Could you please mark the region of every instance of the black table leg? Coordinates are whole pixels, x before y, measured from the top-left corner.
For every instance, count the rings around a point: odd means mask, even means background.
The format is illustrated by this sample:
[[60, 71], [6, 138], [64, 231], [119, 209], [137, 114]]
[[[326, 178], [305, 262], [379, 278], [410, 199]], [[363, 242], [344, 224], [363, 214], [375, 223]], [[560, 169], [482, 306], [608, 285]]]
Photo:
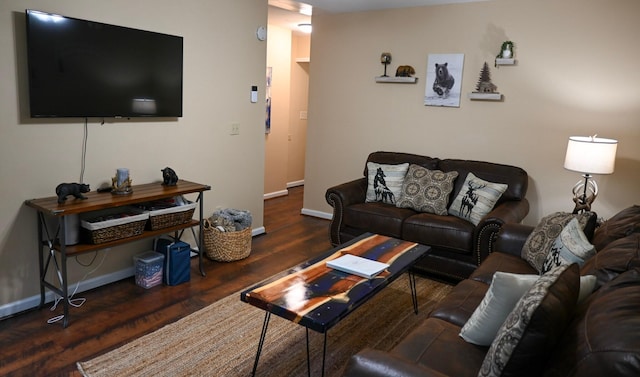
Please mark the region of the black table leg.
[[[326, 352], [327, 346], [327, 331], [325, 331], [324, 334], [323, 354], [322, 359], [322, 363], [321, 376], [324, 377], [325, 371]], [[309, 329], [305, 327], [306, 331], [307, 351], [307, 363], [308, 377], [311, 377], [310, 354], [310, 350], [309, 352], [310, 347], [309, 342]]]
[[326, 352], [327, 344], [327, 331], [325, 331], [324, 334], [323, 356], [322, 361], [322, 367], [321, 376], [324, 377], [325, 371]]
[[408, 272], [409, 276], [409, 281], [411, 292], [413, 305], [415, 314], [418, 314], [418, 305], [416, 287], [415, 274], [411, 271]]
[[267, 311], [265, 315], [265, 319], [264, 320], [260, 338], [257, 352], [252, 372], [252, 376], [256, 377], [255, 376], [259, 359], [266, 335], [266, 333], [271, 313]]

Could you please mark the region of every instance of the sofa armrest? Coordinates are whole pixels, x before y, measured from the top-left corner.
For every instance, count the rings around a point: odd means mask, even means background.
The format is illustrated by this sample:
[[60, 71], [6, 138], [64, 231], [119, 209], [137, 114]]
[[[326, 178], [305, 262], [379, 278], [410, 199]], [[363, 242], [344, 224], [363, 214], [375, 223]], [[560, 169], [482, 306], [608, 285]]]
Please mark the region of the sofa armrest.
[[534, 228], [533, 226], [513, 223], [508, 223], [503, 226], [498, 233], [495, 241], [493, 244], [493, 248], [492, 252], [501, 252], [511, 254], [517, 256], [521, 256], [522, 249], [529, 235], [530, 235]]
[[476, 228], [476, 249], [478, 257], [478, 265], [495, 249], [493, 245], [496, 235], [505, 224], [514, 223], [519, 223], [525, 218], [529, 211], [529, 203], [526, 198], [518, 201], [507, 201], [503, 202], [498, 205], [482, 219]]
[[330, 237], [333, 245], [337, 245], [342, 243], [340, 239], [340, 232], [342, 228], [342, 221], [344, 212], [344, 208], [352, 204], [359, 203], [364, 203], [366, 199], [367, 184], [368, 184], [367, 178], [361, 178], [332, 187], [327, 190], [325, 196], [327, 203], [333, 207], [333, 214], [330, 226]]
[[376, 377], [408, 377], [412, 376], [429, 377], [447, 377], [446, 375], [431, 369], [408, 361], [395, 356], [387, 352], [370, 349], [365, 349], [351, 357], [344, 372], [343, 377], [361, 377], [365, 376]]

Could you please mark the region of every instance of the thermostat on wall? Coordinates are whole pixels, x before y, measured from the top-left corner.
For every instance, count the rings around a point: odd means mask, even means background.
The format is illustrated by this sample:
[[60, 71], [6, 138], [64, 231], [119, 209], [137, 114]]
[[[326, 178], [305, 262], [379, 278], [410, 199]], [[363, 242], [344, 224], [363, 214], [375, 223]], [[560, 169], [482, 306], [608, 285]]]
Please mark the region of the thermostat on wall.
[[263, 26], [259, 26], [256, 31], [256, 35], [258, 40], [262, 41], [266, 40], [267, 36], [267, 31], [265, 27]]

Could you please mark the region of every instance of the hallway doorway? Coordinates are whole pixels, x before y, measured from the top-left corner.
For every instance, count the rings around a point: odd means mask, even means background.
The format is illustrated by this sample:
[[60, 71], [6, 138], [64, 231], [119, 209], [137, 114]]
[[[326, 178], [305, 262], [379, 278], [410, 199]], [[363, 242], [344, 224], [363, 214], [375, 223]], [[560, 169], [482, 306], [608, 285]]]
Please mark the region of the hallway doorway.
[[304, 177], [306, 146], [308, 91], [310, 64], [310, 35], [297, 30], [297, 22], [310, 22], [310, 17], [302, 15], [270, 5], [267, 44], [267, 63], [266, 72], [269, 72], [268, 87], [265, 91], [270, 101], [270, 129], [265, 131], [265, 164], [264, 195], [265, 199], [289, 194], [287, 188], [304, 185]]

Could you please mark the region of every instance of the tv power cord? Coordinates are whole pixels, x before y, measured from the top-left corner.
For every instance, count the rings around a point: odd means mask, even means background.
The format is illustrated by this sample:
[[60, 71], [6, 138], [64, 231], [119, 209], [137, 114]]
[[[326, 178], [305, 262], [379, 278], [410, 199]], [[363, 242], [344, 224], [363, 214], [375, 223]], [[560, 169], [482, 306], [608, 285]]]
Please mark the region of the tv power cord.
[[[78, 289], [81, 282], [85, 280], [89, 275], [93, 273], [100, 268], [105, 260], [108, 253], [108, 249], [106, 249], [100, 262], [94, 269], [86, 273], [77, 283], [72, 294], [68, 296], [68, 302], [70, 306], [77, 308], [81, 307], [86, 301], [86, 298], [82, 297], [77, 298], [73, 298], [77, 292]], [[49, 318], [47, 321], [48, 324], [52, 324], [58, 322], [65, 318], [64, 314], [63, 314]], [[58, 305], [63, 299], [62, 297], [57, 295], [51, 308], [50, 307], [50, 311], [55, 311]], [[56, 266], [58, 277], [62, 287], [62, 277], [58, 265], [57, 261], [54, 256], [53, 260]], [[92, 264], [93, 261], [87, 265], [85, 265], [79, 262], [76, 255], [76, 261], [81, 265], [86, 267]], [[96, 252], [96, 256], [94, 256], [94, 262], [97, 255], [97, 250]]]

